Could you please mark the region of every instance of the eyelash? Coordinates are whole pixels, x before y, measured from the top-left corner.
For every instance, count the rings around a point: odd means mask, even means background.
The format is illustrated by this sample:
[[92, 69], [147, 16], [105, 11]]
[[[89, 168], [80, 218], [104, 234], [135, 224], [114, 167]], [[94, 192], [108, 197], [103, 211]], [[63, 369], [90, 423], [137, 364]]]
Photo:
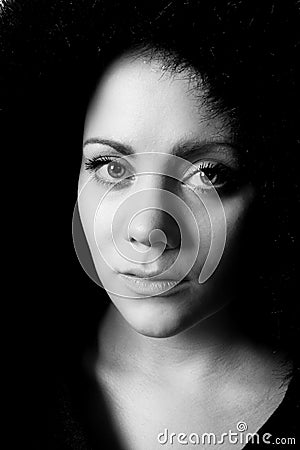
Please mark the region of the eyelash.
[[85, 164], [86, 170], [93, 173], [93, 176], [96, 182], [102, 184], [106, 186], [116, 186], [116, 188], [122, 188], [124, 185], [129, 183], [131, 177], [126, 177], [126, 179], [121, 180], [118, 182], [110, 182], [101, 178], [97, 175], [97, 170], [106, 165], [110, 163], [119, 159], [119, 157], [113, 156], [99, 156], [97, 157], [93, 157], [87, 160]]
[[[212, 185], [219, 190], [225, 190], [225, 189], [233, 186], [233, 183], [237, 181], [235, 175], [234, 177], [235, 171], [231, 169], [220, 163], [208, 161], [202, 161], [192, 173], [185, 175], [185, 179], [190, 178], [198, 174], [199, 176], [203, 175], [211, 182], [207, 184], [208, 188], [194, 187], [203, 191], [208, 189]], [[222, 181], [216, 182], [214, 183], [212, 180], [214, 177], [221, 178]], [[209, 177], [206, 173], [209, 171], [213, 172], [213, 176]]]
[[85, 164], [86, 170], [91, 171], [95, 171], [100, 167], [113, 161], [117, 159], [117, 157], [104, 156], [100, 156], [98, 157], [93, 157], [87, 160], [87, 161]]
[[[203, 173], [205, 176], [205, 171], [211, 170], [214, 171], [217, 176], [222, 176], [224, 180], [221, 186], [215, 188], [219, 191], [227, 191], [231, 189], [236, 188], [239, 184], [239, 178], [236, 174], [237, 171], [229, 168], [220, 163], [214, 163], [210, 161], [203, 161], [190, 175], [189, 173], [189, 178], [195, 175]], [[130, 181], [132, 181], [133, 176], [126, 177], [126, 178], [116, 182], [110, 182], [98, 176], [97, 175], [97, 170], [111, 162], [116, 161], [121, 158], [114, 156], [100, 156], [96, 157], [93, 157], [87, 160], [85, 164], [86, 170], [93, 173], [96, 182], [109, 186], [113, 185], [120, 189], [126, 185], [130, 184]], [[210, 188], [203, 188], [195, 186], [194, 188], [198, 190], [205, 191]], [[183, 184], [186, 184], [183, 180]]]

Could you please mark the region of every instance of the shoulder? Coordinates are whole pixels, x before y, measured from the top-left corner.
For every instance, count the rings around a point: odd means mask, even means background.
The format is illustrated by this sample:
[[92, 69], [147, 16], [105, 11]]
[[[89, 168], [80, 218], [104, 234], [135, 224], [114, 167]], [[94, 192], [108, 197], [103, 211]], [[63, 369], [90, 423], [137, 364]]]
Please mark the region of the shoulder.
[[290, 377], [285, 395], [281, 403], [260, 431], [260, 433], [268, 433], [275, 439], [296, 439], [297, 442], [300, 438], [299, 430], [300, 410], [300, 370], [296, 369]]

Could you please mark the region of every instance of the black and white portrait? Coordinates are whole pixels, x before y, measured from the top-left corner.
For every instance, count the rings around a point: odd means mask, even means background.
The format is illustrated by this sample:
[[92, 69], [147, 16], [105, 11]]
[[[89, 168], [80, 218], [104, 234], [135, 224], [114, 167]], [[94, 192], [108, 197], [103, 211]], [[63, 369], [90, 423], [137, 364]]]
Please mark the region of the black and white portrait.
[[193, 448], [215, 449], [294, 448], [299, 444], [299, 316], [298, 312], [300, 169], [299, 102], [299, 51], [300, 3], [296, 0], [155, 0], [150, 2], [110, 0], [3, 0], [0, 4], [0, 119], [3, 132], [3, 160], [16, 191], [7, 187], [7, 196], [18, 212], [16, 239], [21, 241], [22, 265], [17, 264], [15, 283], [22, 293], [16, 301], [15, 315], [22, 319], [21, 351], [27, 357], [24, 384], [26, 402], [24, 448], [35, 450], [147, 450]]

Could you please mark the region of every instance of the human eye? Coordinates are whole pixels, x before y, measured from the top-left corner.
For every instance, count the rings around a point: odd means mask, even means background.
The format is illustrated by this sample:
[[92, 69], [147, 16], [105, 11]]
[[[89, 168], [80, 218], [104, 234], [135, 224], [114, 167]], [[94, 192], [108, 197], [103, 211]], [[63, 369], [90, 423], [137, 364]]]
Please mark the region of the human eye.
[[129, 184], [134, 177], [134, 172], [132, 167], [125, 159], [120, 157], [112, 156], [101, 156], [95, 157], [88, 159], [85, 165], [86, 170], [93, 173], [96, 181], [105, 185], [113, 186], [114, 185], [118, 185], [118, 187]]
[[198, 161], [200, 162], [193, 163], [193, 165], [184, 175], [182, 182], [187, 185], [193, 189], [199, 190], [206, 191], [213, 188], [221, 191], [231, 187], [232, 188], [236, 185], [238, 177], [237, 175], [237, 171], [221, 163], [212, 161]]

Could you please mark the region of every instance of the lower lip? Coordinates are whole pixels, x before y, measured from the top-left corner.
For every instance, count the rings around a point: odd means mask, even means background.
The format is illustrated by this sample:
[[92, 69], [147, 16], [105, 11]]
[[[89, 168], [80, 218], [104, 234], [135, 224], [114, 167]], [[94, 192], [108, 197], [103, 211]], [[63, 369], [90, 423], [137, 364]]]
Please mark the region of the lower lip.
[[148, 296], [164, 296], [173, 295], [184, 288], [187, 284], [187, 281], [183, 281], [179, 282], [167, 280], [154, 280], [142, 278], [130, 275], [120, 274], [121, 278], [130, 289], [137, 294]]

